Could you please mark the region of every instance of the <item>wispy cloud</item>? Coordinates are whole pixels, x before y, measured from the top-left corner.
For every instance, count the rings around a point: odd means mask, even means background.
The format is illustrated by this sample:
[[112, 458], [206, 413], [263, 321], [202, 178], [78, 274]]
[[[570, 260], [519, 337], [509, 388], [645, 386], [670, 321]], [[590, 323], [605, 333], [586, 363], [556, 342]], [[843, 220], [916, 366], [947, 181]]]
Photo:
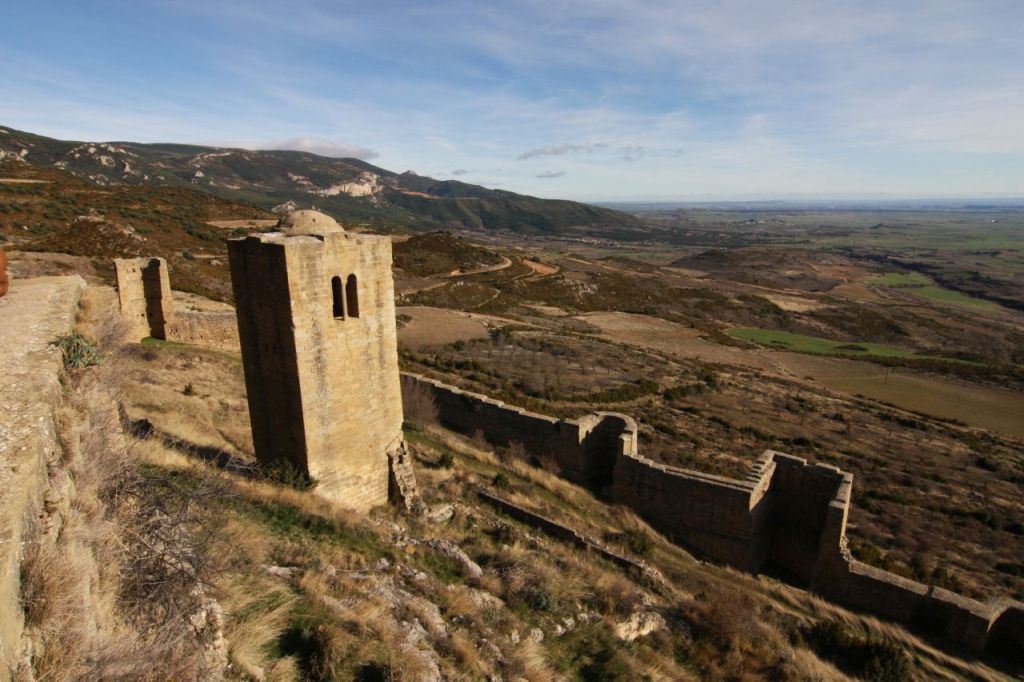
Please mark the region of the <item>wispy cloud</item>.
[[450, 174], [453, 176], [463, 176], [468, 174], [472, 171], [465, 169], [460, 168], [451, 171]]
[[543, 179], [552, 179], [562, 177], [565, 175], [565, 171], [545, 171], [535, 175], [536, 178]]
[[626, 161], [633, 161], [641, 159], [647, 154], [648, 150], [644, 147], [640, 145], [627, 145], [619, 150], [622, 156], [622, 159]]
[[542, 156], [561, 156], [569, 154], [590, 153], [605, 149], [609, 146], [605, 143], [593, 143], [589, 144], [571, 144], [553, 145], [532, 149], [519, 155], [516, 159], [525, 160]]

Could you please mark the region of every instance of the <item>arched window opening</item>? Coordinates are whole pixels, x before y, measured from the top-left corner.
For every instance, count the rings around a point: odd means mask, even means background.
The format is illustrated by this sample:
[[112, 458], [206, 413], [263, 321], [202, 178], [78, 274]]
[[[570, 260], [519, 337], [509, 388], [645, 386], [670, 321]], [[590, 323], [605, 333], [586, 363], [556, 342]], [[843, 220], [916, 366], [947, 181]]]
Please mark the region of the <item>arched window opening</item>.
[[331, 281], [333, 301], [333, 316], [337, 319], [344, 319], [345, 315], [342, 287], [342, 282], [340, 276], [334, 276]]
[[357, 280], [356, 275], [352, 274], [348, 276], [345, 289], [348, 312], [349, 316], [354, 317], [359, 317], [359, 310], [357, 286]]

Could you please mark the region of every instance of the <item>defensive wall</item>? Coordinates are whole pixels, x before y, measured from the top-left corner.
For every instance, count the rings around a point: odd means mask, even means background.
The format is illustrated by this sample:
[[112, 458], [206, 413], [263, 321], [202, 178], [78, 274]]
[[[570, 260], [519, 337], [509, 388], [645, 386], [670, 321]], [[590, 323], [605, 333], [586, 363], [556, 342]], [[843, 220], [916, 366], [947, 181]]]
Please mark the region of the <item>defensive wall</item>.
[[402, 373], [403, 392], [425, 388], [433, 395], [443, 426], [482, 438], [499, 447], [517, 443], [530, 458], [555, 463], [563, 477], [586, 486], [605, 499], [631, 508], [672, 541], [708, 559], [751, 572], [768, 571], [844, 605], [909, 624], [979, 652], [992, 649], [1018, 656], [1024, 649], [1024, 605], [1003, 598], [984, 603], [887, 572], [853, 559], [847, 546], [846, 529], [853, 483], [853, 475], [830, 465], [809, 463], [804, 459], [769, 450], [759, 456], [742, 481], [656, 463], [637, 453], [637, 425], [632, 418], [618, 413], [597, 412], [575, 419], [557, 419], [520, 408], [419, 375]]
[[61, 450], [57, 435], [57, 415], [64, 401], [60, 382], [61, 354], [53, 341], [73, 331], [79, 300], [86, 283], [78, 276], [14, 280], [8, 294], [0, 300], [0, 375], [4, 381], [0, 396], [0, 554], [0, 681], [12, 679], [19, 662], [24, 663], [27, 653], [22, 637], [24, 630], [24, 608], [20, 601], [20, 567], [30, 546], [39, 537], [49, 481], [48, 466], [59, 459]]
[[135, 340], [150, 337], [234, 352], [240, 352], [237, 317], [234, 311], [213, 312], [179, 309], [175, 306], [166, 261], [162, 258], [115, 259], [116, 280], [122, 318], [126, 322], [128, 338]]
[[240, 352], [240, 343], [238, 333], [237, 317], [234, 311], [199, 311], [176, 309], [167, 331], [167, 340], [201, 346], [229, 352]]

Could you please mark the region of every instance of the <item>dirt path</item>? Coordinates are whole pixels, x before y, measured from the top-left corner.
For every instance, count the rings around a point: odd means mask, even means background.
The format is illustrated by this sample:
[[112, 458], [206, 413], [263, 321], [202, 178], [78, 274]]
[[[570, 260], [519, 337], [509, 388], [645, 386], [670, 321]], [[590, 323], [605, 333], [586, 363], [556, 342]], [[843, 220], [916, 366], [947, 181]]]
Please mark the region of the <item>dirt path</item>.
[[459, 277], [486, 273], [498, 271], [510, 267], [512, 263], [511, 259], [502, 256], [502, 262], [498, 264], [464, 271], [462, 270], [456, 270], [442, 276], [448, 278]]
[[241, 219], [239, 220], [223, 220], [207, 221], [207, 225], [214, 227], [223, 229], [246, 228], [261, 228], [274, 226], [278, 223], [278, 219]]
[[523, 259], [522, 263], [533, 270], [536, 274], [547, 276], [555, 274], [560, 271], [560, 267], [548, 265], [531, 260]]

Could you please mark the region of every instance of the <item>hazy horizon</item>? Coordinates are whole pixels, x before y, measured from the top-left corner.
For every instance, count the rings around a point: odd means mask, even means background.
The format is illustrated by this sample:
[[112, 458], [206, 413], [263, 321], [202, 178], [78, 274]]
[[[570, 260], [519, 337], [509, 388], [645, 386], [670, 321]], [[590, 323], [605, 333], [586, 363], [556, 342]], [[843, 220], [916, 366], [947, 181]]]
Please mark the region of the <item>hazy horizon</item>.
[[904, 3], [791, 0], [770, 5], [754, 2], [547, 2], [520, 0], [497, 7], [455, 0], [420, 7], [304, 2], [298, 4], [172, 1], [133, 4], [104, 0], [93, 3], [14, 5], [4, 15], [13, 30], [0, 48], [0, 124], [53, 137], [294, 149], [361, 158], [386, 168], [541, 196], [598, 202], [625, 201], [751, 200], [790, 197], [1024, 197], [1024, 44], [1016, 33], [1024, 21], [1024, 4], [1011, 0], [916, 0]]

